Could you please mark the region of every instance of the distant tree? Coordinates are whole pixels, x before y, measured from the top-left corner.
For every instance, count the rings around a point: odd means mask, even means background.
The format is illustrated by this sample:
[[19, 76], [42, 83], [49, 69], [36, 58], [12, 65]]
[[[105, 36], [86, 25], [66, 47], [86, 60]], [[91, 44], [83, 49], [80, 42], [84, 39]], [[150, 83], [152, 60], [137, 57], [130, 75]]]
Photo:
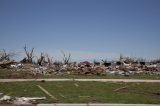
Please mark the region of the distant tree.
[[160, 63], [160, 58], [158, 59], [157, 60], [156, 58], [155, 63]]
[[22, 61], [23, 62], [32, 63], [33, 61], [34, 56], [33, 55], [34, 48], [33, 47], [31, 51], [27, 50], [27, 48], [25, 44], [24, 49], [26, 56]]
[[152, 60], [151, 63], [155, 64], [160, 63], [160, 58], [159, 58]]
[[102, 62], [102, 64], [107, 67], [110, 66], [111, 66], [111, 62], [108, 62], [106, 58], [105, 60], [102, 59], [103, 64]]
[[120, 53], [119, 61], [122, 61], [123, 59], [123, 55], [121, 54]]
[[63, 55], [63, 62], [64, 64], [68, 64], [71, 58], [71, 54], [69, 53], [67, 57], [66, 54], [62, 51], [61, 51]]
[[46, 53], [47, 63], [48, 61], [48, 66], [51, 67], [53, 63], [53, 57], [51, 57], [47, 54]]
[[4, 48], [1, 52], [0, 50], [0, 61], [10, 61], [12, 57], [16, 55], [15, 53], [10, 52], [6, 52], [6, 50]]
[[43, 61], [45, 60], [45, 55], [44, 57], [43, 53], [41, 53], [40, 57], [37, 61], [38, 65], [42, 66]]
[[100, 62], [99, 62], [95, 60], [93, 62], [95, 66], [98, 65], [96, 66], [100, 65]]
[[146, 59], [142, 58], [138, 58], [137, 60], [141, 65], [145, 65], [146, 61]]

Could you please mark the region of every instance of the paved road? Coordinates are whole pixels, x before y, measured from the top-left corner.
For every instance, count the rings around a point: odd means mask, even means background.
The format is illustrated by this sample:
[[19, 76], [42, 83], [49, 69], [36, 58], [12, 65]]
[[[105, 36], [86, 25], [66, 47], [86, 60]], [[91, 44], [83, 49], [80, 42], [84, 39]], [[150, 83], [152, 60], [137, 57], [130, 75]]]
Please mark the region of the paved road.
[[44, 81], [42, 80], [49, 81], [90, 81], [105, 82], [155, 82], [160, 83], [160, 80], [149, 80], [135, 79], [0, 79], [0, 82], [15, 82], [30, 81]]

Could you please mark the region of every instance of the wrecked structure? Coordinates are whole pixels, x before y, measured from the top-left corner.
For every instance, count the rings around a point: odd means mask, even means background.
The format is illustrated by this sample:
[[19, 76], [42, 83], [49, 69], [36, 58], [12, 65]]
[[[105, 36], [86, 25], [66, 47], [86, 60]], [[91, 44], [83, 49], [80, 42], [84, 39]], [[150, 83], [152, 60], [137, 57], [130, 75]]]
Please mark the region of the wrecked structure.
[[62, 57], [63, 61], [62, 62], [58, 61], [53, 61], [53, 58], [46, 54], [42, 53], [41, 52], [40, 57], [37, 58], [37, 61], [33, 61], [33, 59], [35, 56], [33, 55], [34, 49], [33, 47], [30, 51], [29, 51], [25, 45], [24, 49], [26, 56], [23, 60], [19, 62], [15, 62], [15, 61], [10, 59], [10, 58], [14, 54], [8, 53], [4, 50], [0, 52], [0, 68], [8, 68], [13, 69], [18, 72], [24, 72], [28, 74], [33, 76], [42, 75], [49, 75], [54, 74], [58, 75], [67, 74], [75, 74], [80, 75], [78, 74], [91, 75], [106, 75], [110, 74], [119, 75], [132, 75], [142, 73], [149, 73], [147, 72], [159, 74], [160, 70], [160, 65], [159, 61], [147, 62], [146, 62], [142, 59], [137, 60], [132, 58], [120, 56], [119, 60], [115, 61], [111, 61], [111, 62], [106, 60], [98, 61], [94, 60], [92, 63], [88, 61], [79, 62], [79, 63], [70, 61], [71, 57], [71, 56], [70, 52], [67, 56], [62, 50], [63, 59]]
[[[25, 72], [29, 73], [34, 76], [39, 75], [50, 75], [54, 74], [57, 75], [68, 74], [85, 75], [126, 75], [131, 75], [143, 73], [154, 73], [159, 74], [160, 72], [160, 66], [157, 62], [157, 64], [150, 64], [146, 63], [145, 65], [140, 64], [139, 62], [135, 63], [136, 62], [128, 63], [124, 62], [126, 61], [120, 62], [118, 61], [105, 63], [97, 64], [91, 63], [87, 61], [83, 61], [85, 62], [75, 63], [77, 62], [71, 62], [67, 64], [60, 63], [56, 62], [52, 64], [51, 63], [49, 67], [47, 63], [43, 65], [27, 63], [13, 62], [6, 63], [4, 64], [9, 66], [8, 68], [14, 69], [20, 72]], [[5, 65], [3, 64], [4, 65], [0, 65], [1, 66]], [[1, 68], [3, 68], [2, 66]]]

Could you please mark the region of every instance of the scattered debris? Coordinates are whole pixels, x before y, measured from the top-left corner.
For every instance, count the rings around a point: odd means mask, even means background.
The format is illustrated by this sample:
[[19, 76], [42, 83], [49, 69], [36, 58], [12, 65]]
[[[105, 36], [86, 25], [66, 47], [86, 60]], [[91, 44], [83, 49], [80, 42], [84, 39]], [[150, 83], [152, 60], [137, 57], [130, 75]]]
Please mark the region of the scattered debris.
[[6, 95], [4, 95], [3, 94], [4, 93], [0, 93], [0, 95], [2, 95], [4, 96], [1, 97], [0, 99], [0, 103], [2, 101], [3, 102], [10, 103], [16, 105], [21, 105], [26, 104], [24, 105], [29, 104], [37, 103], [37, 100], [43, 100], [47, 98], [45, 97], [14, 97], [16, 98]]
[[0, 97], [0, 101], [11, 101], [12, 97], [7, 95], [4, 95], [1, 99]]
[[[100, 62], [99, 62], [95, 60], [92, 63], [88, 61], [83, 61], [78, 63], [76, 62], [70, 62], [70, 58], [71, 54], [68, 55], [68, 56], [63, 52], [62, 51], [63, 57], [63, 62], [56, 61], [56, 59], [53, 63], [52, 58], [49, 57], [49, 56], [42, 53], [41, 54], [40, 58], [36, 61], [34, 58], [33, 54], [34, 48], [33, 48], [30, 50], [29, 51], [25, 45], [24, 49], [26, 56], [21, 62], [16, 62], [13, 60], [7, 59], [9, 58], [5, 56], [9, 56], [3, 49], [2, 54], [0, 57], [0, 68], [10, 68], [14, 70], [16, 74], [16, 72], [27, 73], [27, 74], [29, 77], [30, 78], [36, 77], [37, 78], [41, 76], [53, 75], [63, 75], [67, 74], [86, 75], [118, 75], [129, 76], [137, 74], [142, 74], [140, 73], [152, 75], [160, 75], [160, 65], [159, 61], [149, 62], [145, 62], [145, 60], [141, 59], [137, 60], [133, 58], [126, 57], [120, 56], [120, 59], [115, 61], [111, 61], [103, 60]], [[22, 76], [22, 75], [18, 73], [19, 74], [15, 75], [14, 74], [10, 76], [11, 78], [15, 76], [16, 76], [16, 78], [26, 78], [25, 74], [23, 77]]]
[[4, 94], [2, 93], [0, 93], [0, 96]]
[[119, 92], [119, 91], [127, 88], [129, 86], [123, 86], [125, 87], [121, 87], [114, 90], [114, 92]]
[[90, 67], [91, 65], [91, 63], [87, 61], [83, 61], [85, 62], [81, 62], [77, 65], [81, 67], [87, 66], [85, 67]]
[[0, 67], [5, 68], [9, 68], [11, 64], [17, 63], [14, 61], [3, 61], [1, 62], [0, 63]]
[[66, 98], [64, 95], [60, 94], [59, 94], [61, 97]]
[[73, 84], [77, 87], [78, 87], [80, 86], [76, 83]]
[[51, 94], [45, 89], [39, 85], [36, 86], [39, 88], [51, 98], [52, 98], [52, 99], [57, 101], [58, 99]]
[[13, 104], [17, 105], [30, 104], [35, 103], [36, 100], [43, 100], [47, 98], [45, 97], [19, 97], [21, 98], [16, 97], [16, 98], [13, 103]]
[[90, 96], [77, 96], [80, 98], [90, 98]]
[[11, 64], [10, 67], [13, 68], [23, 68], [23, 64], [22, 63], [18, 63], [18, 65], [16, 62], [15, 64]]

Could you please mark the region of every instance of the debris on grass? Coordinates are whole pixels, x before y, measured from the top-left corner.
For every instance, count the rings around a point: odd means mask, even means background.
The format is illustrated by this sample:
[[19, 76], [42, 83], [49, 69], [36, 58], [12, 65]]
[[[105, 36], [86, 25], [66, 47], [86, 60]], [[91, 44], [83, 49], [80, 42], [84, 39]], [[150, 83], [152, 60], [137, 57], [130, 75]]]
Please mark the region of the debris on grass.
[[67, 98], [67, 97], [60, 93], [59, 95], [63, 98]]
[[0, 97], [0, 101], [7, 101], [8, 102], [12, 100], [12, 97], [7, 95], [4, 95], [1, 99]]
[[17, 96], [15, 100], [14, 100], [13, 104], [18, 105], [28, 104], [32, 104], [38, 102], [35, 100], [43, 100], [47, 98], [45, 97], [20, 97], [19, 99]]
[[2, 93], [0, 93], [0, 96], [4, 94]]
[[90, 98], [90, 96], [77, 96], [80, 98]]
[[127, 89], [128, 86], [123, 86], [125, 87], [121, 87], [114, 90], [114, 92], [118, 92], [122, 90]]
[[73, 84], [77, 87], [78, 87], [80, 86], [76, 83]]
[[0, 104], [1, 102], [4, 103], [2, 102], [16, 105], [22, 105], [33, 104], [37, 103], [37, 100], [43, 100], [47, 98], [45, 97], [13, 97], [6, 95], [4, 95], [3, 94], [2, 92], [1, 95], [3, 95], [1, 98], [0, 99]]
[[39, 88], [52, 99], [57, 101], [58, 99], [55, 97], [45, 89], [41, 86], [39, 85], [36, 86]]

